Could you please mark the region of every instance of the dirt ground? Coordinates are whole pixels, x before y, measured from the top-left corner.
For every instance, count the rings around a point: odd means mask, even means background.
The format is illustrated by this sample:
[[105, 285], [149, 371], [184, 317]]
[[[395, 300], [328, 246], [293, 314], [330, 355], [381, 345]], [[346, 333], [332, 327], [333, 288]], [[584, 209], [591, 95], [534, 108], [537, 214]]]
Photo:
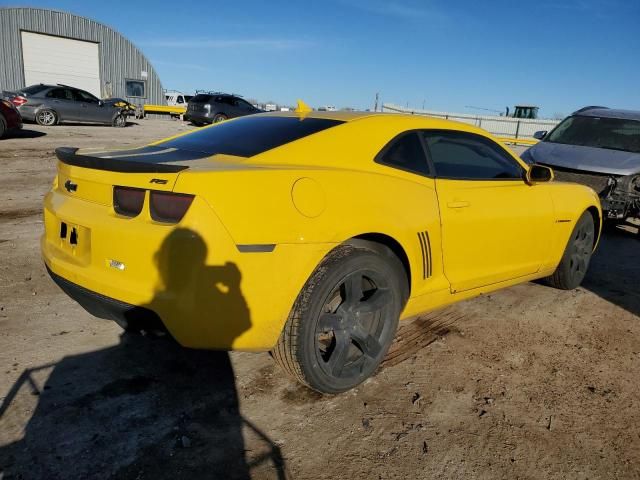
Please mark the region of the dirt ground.
[[0, 420], [0, 479], [61, 479], [112, 478], [135, 479], [181, 478], [324, 479], [425, 479], [436, 478], [537, 479], [640, 478], [640, 242], [628, 231], [606, 233], [583, 288], [570, 292], [558, 291], [537, 283], [524, 284], [426, 315], [401, 327], [397, 340], [377, 376], [344, 395], [323, 397], [294, 384], [273, 363], [268, 354], [185, 351], [166, 339], [124, 335], [114, 323], [93, 319], [58, 289], [46, 275], [39, 253], [41, 199], [53, 178], [55, 166], [53, 151], [56, 146], [109, 146], [115, 144], [140, 144], [189, 128], [177, 121], [145, 120], [124, 129], [86, 126], [37, 127], [28, 124], [19, 137], [0, 141]]

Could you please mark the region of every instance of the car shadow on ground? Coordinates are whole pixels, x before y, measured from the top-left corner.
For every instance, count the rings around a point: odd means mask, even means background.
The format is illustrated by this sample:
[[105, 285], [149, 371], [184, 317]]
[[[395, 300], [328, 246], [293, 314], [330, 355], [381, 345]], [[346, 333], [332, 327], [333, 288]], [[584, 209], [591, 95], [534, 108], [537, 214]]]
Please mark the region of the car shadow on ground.
[[[64, 126], [70, 126], [91, 127], [114, 127], [110, 124], [104, 123], [94, 123], [72, 122], [63, 122], [59, 124], [51, 126], [44, 128], [54, 128], [59, 125]], [[131, 121], [127, 119], [125, 127], [138, 126], [139, 123]], [[40, 136], [47, 134], [43, 132], [39, 132], [31, 131], [32, 133], [37, 134], [34, 136]], [[32, 124], [36, 125], [35, 123]]]
[[[14, 384], [0, 406], [0, 421], [14, 409], [21, 409], [20, 400], [30, 393], [38, 396], [38, 403], [25, 429], [23, 439], [0, 448], [0, 478], [41, 479], [84, 479], [89, 478], [148, 479], [203, 478], [249, 479], [254, 468], [264, 473], [268, 469], [269, 478], [286, 479], [284, 462], [278, 446], [241, 414], [233, 369], [228, 353], [180, 348], [168, 335], [160, 338], [123, 333], [119, 344], [105, 349], [65, 357], [54, 365], [26, 370]], [[202, 239], [190, 230], [178, 229], [167, 237], [156, 257], [163, 280], [151, 304], [161, 308], [166, 301], [168, 286], [183, 285], [185, 289], [205, 279], [211, 295], [218, 302], [231, 302], [236, 327], [228, 337], [238, 336], [250, 326], [249, 312], [240, 291], [239, 274], [228, 275], [234, 267], [206, 265], [207, 249]], [[37, 385], [38, 369], [53, 368], [43, 388]], [[202, 314], [216, 329], [217, 318], [202, 310]], [[244, 438], [248, 436], [253, 440], [248, 455]]]
[[8, 133], [5, 138], [11, 138], [15, 139], [24, 138], [24, 139], [37, 138], [44, 136], [46, 136], [46, 132], [31, 130], [23, 128], [19, 130], [14, 130]]
[[592, 259], [583, 287], [604, 299], [640, 317], [640, 233], [619, 229], [608, 229], [602, 236], [599, 247]]

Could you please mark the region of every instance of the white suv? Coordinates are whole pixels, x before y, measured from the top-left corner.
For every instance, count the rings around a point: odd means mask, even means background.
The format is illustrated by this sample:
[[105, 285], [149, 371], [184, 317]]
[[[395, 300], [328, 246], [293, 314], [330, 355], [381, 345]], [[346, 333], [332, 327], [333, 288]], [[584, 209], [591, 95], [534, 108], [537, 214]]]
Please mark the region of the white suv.
[[177, 91], [166, 91], [165, 94], [166, 101], [169, 106], [183, 106], [186, 108], [189, 101], [194, 95], [187, 95]]

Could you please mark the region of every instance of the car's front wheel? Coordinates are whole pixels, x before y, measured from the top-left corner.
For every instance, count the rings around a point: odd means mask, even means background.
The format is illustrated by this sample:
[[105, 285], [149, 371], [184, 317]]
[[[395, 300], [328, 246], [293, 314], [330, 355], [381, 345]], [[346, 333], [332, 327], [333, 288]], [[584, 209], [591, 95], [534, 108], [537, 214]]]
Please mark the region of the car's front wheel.
[[125, 127], [127, 123], [125, 115], [121, 114], [117, 114], [114, 118], [112, 125], [119, 128]]
[[349, 390], [362, 382], [375, 372], [393, 340], [401, 311], [408, 295], [408, 285], [404, 267], [392, 251], [382, 245], [374, 244], [370, 247], [360, 244], [340, 246], [330, 253], [316, 269], [300, 293], [291, 312], [275, 349], [271, 352], [275, 360], [288, 373], [302, 383], [319, 392], [334, 394]]
[[594, 218], [590, 212], [586, 211], [581, 216], [575, 226], [571, 235], [560, 263], [554, 273], [546, 279], [550, 285], [556, 288], [567, 290], [575, 289], [581, 284], [585, 276], [590, 263], [594, 248], [596, 231]]
[[229, 118], [225, 115], [220, 113], [218, 114], [216, 114], [213, 119], [213, 123], [219, 123], [224, 121], [228, 119]]
[[36, 121], [39, 125], [46, 126], [52, 126], [56, 124], [58, 120], [57, 114], [53, 110], [47, 109], [41, 109], [36, 115]]

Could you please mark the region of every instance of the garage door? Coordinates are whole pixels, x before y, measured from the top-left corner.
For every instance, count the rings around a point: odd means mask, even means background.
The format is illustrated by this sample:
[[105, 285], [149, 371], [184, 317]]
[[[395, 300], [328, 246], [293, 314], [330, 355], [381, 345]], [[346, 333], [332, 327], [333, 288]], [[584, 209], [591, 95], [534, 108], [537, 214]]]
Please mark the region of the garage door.
[[26, 86], [39, 83], [64, 84], [88, 91], [99, 97], [101, 96], [99, 68], [99, 45], [95, 43], [28, 32], [22, 32], [22, 41], [25, 82]]

